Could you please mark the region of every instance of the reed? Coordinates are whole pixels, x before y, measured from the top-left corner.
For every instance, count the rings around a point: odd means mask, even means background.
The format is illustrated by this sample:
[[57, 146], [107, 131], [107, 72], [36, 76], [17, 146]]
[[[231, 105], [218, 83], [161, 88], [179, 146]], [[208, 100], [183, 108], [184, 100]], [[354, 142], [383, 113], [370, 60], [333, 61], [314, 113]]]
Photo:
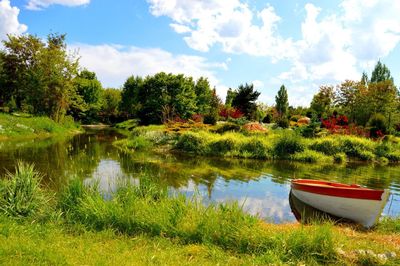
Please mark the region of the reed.
[[16, 217], [26, 217], [36, 213], [45, 202], [45, 197], [40, 187], [41, 176], [38, 172], [34, 170], [34, 166], [31, 164], [27, 164], [20, 161], [16, 165], [15, 173], [8, 173], [5, 180], [1, 181], [0, 212], [7, 216]]

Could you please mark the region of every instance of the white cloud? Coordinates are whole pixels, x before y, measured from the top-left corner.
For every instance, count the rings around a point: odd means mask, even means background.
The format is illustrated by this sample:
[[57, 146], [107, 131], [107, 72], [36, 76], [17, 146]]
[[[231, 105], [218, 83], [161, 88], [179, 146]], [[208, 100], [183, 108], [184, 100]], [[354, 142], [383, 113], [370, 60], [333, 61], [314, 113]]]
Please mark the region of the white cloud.
[[90, 0], [29, 0], [26, 6], [27, 9], [34, 10], [41, 10], [41, 9], [49, 7], [51, 5], [60, 5], [67, 6], [71, 7], [76, 6], [86, 5], [90, 3]]
[[227, 88], [218, 81], [214, 71], [218, 69], [226, 69], [226, 63], [210, 62], [204, 57], [188, 55], [175, 55], [159, 48], [150, 49], [117, 45], [97, 45], [75, 44], [68, 46], [73, 50], [77, 50], [81, 57], [80, 62], [81, 65], [96, 73], [104, 86], [115, 87], [120, 87], [126, 80], [129, 76], [134, 75], [145, 76], [154, 74], [162, 71], [168, 73], [182, 73], [193, 77], [196, 79], [202, 76], [207, 77], [212, 85], [217, 87], [219, 95], [223, 95]]
[[27, 31], [27, 26], [19, 22], [18, 17], [20, 10], [16, 7], [12, 7], [9, 0], [4, 0], [0, 1], [0, 41], [6, 39], [7, 34], [21, 34]]
[[[309, 3], [304, 6], [306, 16], [302, 24], [297, 27], [301, 32], [301, 37], [296, 40], [289, 38], [284, 38], [279, 34], [278, 27], [282, 18], [276, 14], [275, 9], [269, 5], [258, 11], [249, 7], [246, 0], [207, 0], [203, 1], [189, 0], [148, 0], [151, 13], [156, 16], [169, 16], [174, 23], [170, 26], [179, 34], [183, 34], [185, 40], [190, 47], [196, 50], [207, 52], [213, 46], [221, 47], [225, 53], [239, 53], [267, 57], [273, 62], [285, 60], [289, 63], [289, 69], [278, 76], [278, 83], [285, 83], [290, 88], [311, 88], [303, 93], [308, 100], [315, 89], [310, 89], [316, 84], [333, 84], [348, 79], [359, 79], [363, 70], [369, 71], [378, 59], [388, 56], [400, 44], [400, 1], [384, 0], [343, 0], [338, 9], [323, 13], [321, 8]], [[305, 101], [296, 97], [294, 104]]]
[[[275, 12], [273, 6], [267, 6], [259, 12], [255, 13], [244, 3], [239, 0], [208, 0], [204, 1], [190, 0], [178, 0], [174, 1], [164, 0], [148, 0], [151, 13], [156, 16], [168, 16], [175, 22], [170, 25], [176, 33], [185, 34], [184, 39], [189, 46], [196, 50], [206, 52], [213, 46], [217, 44], [221, 45], [224, 51], [230, 53], [244, 53], [259, 56], [269, 56], [276, 60], [286, 58], [291, 52], [292, 44], [290, 39], [284, 40], [275, 33], [278, 22], [282, 19]], [[254, 21], [258, 21], [260, 25], [253, 24]]]

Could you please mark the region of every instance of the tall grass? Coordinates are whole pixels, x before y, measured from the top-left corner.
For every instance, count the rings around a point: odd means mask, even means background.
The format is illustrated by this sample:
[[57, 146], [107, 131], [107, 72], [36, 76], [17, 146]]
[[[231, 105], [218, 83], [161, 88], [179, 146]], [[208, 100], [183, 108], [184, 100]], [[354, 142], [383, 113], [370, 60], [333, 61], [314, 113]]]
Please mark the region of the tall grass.
[[31, 164], [26, 164], [20, 161], [16, 165], [15, 173], [8, 173], [6, 179], [1, 182], [0, 199], [0, 212], [8, 216], [17, 217], [26, 217], [31, 215], [38, 211], [45, 201], [40, 185], [41, 175], [34, 170], [34, 166]]
[[[249, 256], [255, 264], [297, 264], [301, 263], [309, 265], [338, 263], [343, 265], [346, 258], [340, 256], [337, 252], [338, 243], [346, 243], [340, 234], [336, 234], [331, 224], [325, 223], [308, 226], [294, 226], [289, 230], [282, 230], [275, 226], [269, 226], [254, 216], [244, 213], [239, 204], [213, 204], [206, 206], [197, 198], [189, 198], [180, 194], [171, 194], [166, 187], [157, 183], [150, 177], [145, 172], [138, 183], [133, 184], [128, 181], [120, 181], [118, 187], [109, 198], [99, 192], [96, 185], [87, 187], [79, 179], [73, 179], [61, 192], [55, 203], [56, 207], [43, 209], [49, 212], [61, 213], [55, 224], [48, 222], [50, 227], [45, 232], [41, 231], [41, 236], [53, 235], [55, 225], [69, 228], [79, 235], [76, 230], [86, 232], [115, 232], [120, 236], [135, 236], [135, 238], [162, 239], [184, 246], [203, 246], [212, 247], [235, 256]], [[40, 175], [31, 166], [19, 162], [16, 173], [9, 175], [9, 179], [1, 184], [2, 207], [0, 218], [0, 241], [6, 235], [10, 235], [9, 228], [3, 227], [4, 216], [19, 217], [26, 217], [44, 207], [39, 202], [44, 198], [45, 192], [39, 188]], [[398, 220], [383, 223], [387, 230], [398, 232]], [[43, 231], [43, 225], [39, 224], [37, 228]], [[31, 222], [30, 226], [36, 227]]]
[[177, 240], [183, 244], [209, 244], [218, 246], [223, 249], [235, 252], [260, 256], [267, 252], [279, 253], [279, 260], [288, 261], [308, 260], [313, 261], [331, 261], [337, 256], [333, 246], [334, 238], [329, 229], [324, 225], [320, 229], [300, 228], [295, 230], [287, 236], [277, 232], [271, 232], [263, 228], [262, 224], [258, 218], [244, 213], [238, 204], [223, 205], [219, 204], [205, 206], [197, 198], [189, 199], [182, 195], [170, 196], [165, 187], [161, 187], [148, 178], [142, 177], [140, 185], [135, 186], [128, 183], [118, 188], [111, 200], [105, 200], [94, 188], [86, 188], [76, 180], [66, 187], [59, 200], [59, 205], [68, 221], [81, 224], [92, 230], [102, 230], [111, 229], [122, 234], [137, 235], [161, 236]]

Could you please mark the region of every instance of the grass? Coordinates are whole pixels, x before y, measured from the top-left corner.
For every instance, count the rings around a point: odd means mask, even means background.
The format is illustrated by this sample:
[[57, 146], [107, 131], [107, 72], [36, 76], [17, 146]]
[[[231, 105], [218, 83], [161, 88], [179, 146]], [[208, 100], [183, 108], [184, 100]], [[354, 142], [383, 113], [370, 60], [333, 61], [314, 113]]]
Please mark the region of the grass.
[[17, 139], [26, 138], [45, 137], [51, 135], [64, 134], [79, 130], [78, 129], [77, 125], [72, 121], [68, 119], [63, 123], [57, 123], [47, 117], [28, 117], [12, 115], [8, 114], [0, 113], [0, 139]]
[[[57, 197], [49, 197], [49, 193], [38, 187], [39, 176], [31, 166], [20, 163], [15, 174], [9, 176], [8, 183], [1, 183], [1, 198], [9, 202], [9, 208], [16, 209], [19, 201], [9, 201], [15, 196], [7, 191], [14, 191], [19, 188], [21, 199], [46, 199], [53, 204], [27, 205], [32, 211], [24, 212], [23, 216], [0, 209], [0, 264], [7, 264], [134, 264], [225, 264], [240, 265], [247, 264], [258, 265], [305, 264], [309, 265], [324, 264], [351, 264], [372, 259], [358, 256], [354, 251], [367, 248], [376, 254], [387, 252], [399, 252], [399, 219], [385, 221], [378, 226], [377, 232], [360, 232], [353, 229], [336, 227], [329, 223], [321, 223], [308, 226], [298, 225], [276, 225], [266, 224], [258, 218], [247, 214], [236, 204], [217, 204], [205, 206], [195, 198], [187, 198], [182, 195], [171, 195], [166, 187], [160, 186], [145, 174], [140, 179], [139, 185], [131, 184], [127, 181], [121, 181], [115, 192], [107, 200], [95, 186], [85, 187], [80, 180], [73, 179]], [[391, 258], [385, 262], [394, 265], [400, 262], [397, 258]]]
[[314, 163], [344, 163], [348, 161], [359, 161], [374, 162], [382, 164], [400, 162], [400, 140], [395, 137], [390, 137], [377, 141], [361, 137], [344, 135], [332, 135], [311, 139], [305, 138], [291, 130], [270, 130], [266, 132], [252, 132], [240, 131], [236, 128], [232, 128], [230, 124], [226, 124], [204, 129], [196, 128], [192, 130], [188, 128], [183, 131], [177, 132], [168, 131], [164, 126], [158, 126], [136, 127], [132, 132], [130, 138], [115, 143], [116, 146], [127, 150], [139, 150], [159, 148], [176, 150], [197, 155], [210, 156], [279, 160], [285, 160]]

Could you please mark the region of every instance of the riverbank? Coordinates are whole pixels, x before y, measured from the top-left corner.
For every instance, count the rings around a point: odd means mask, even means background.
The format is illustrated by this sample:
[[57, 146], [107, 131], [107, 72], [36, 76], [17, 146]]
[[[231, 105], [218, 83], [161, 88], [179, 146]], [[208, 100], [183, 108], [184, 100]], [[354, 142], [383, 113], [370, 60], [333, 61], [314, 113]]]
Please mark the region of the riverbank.
[[374, 140], [363, 137], [344, 135], [329, 135], [316, 138], [304, 138], [291, 129], [282, 129], [259, 131], [252, 132], [244, 130], [239, 126], [228, 124], [213, 127], [200, 124], [189, 125], [180, 128], [165, 126], [157, 126], [137, 127], [133, 129], [130, 137], [115, 143], [117, 147], [129, 151], [134, 151], [152, 148], [154, 149], [173, 150], [185, 152], [198, 155], [226, 157], [247, 158], [266, 160], [283, 160], [314, 163], [343, 163], [350, 161], [375, 162], [380, 164], [395, 163], [400, 163], [400, 138], [389, 136], [381, 140]]
[[371, 231], [365, 231], [349, 226], [337, 226], [327, 222], [311, 225], [288, 224], [282, 225], [268, 224], [258, 218], [245, 213], [237, 204], [217, 204], [206, 206], [194, 198], [188, 198], [182, 195], [171, 195], [167, 188], [155, 182], [145, 172], [140, 178], [132, 180], [121, 180], [111, 191], [100, 191], [94, 183], [91, 187], [86, 186], [79, 180], [72, 180], [56, 197], [39, 186], [39, 175], [31, 166], [20, 163], [17, 174], [8, 176], [8, 180], [1, 181], [0, 238], [0, 263], [5, 264], [56, 264], [60, 263], [75, 264], [164, 264], [168, 265], [185, 264], [229, 264], [235, 265], [250, 264], [255, 265], [276, 264], [330, 264], [395, 265], [399, 264], [400, 242], [400, 219], [386, 219]]
[[47, 117], [33, 117], [21, 115], [12, 115], [8, 114], [0, 113], [0, 140], [6, 140], [42, 138], [58, 135], [63, 135], [72, 134], [80, 132], [79, 127], [75, 122], [69, 120], [62, 123], [57, 123]]

